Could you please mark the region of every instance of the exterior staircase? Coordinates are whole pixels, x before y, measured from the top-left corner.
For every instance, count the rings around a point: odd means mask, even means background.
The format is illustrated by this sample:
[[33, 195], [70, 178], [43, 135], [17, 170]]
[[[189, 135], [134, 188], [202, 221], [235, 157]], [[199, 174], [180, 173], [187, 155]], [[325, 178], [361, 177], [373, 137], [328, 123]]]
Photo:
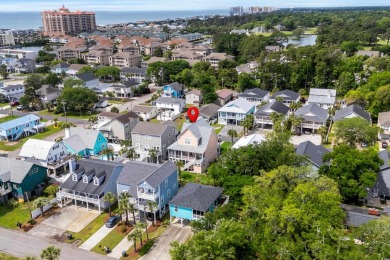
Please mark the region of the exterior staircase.
[[204, 159], [194, 159], [188, 162], [183, 166], [182, 170], [186, 170], [190, 167], [196, 164], [200, 165], [202, 164]]

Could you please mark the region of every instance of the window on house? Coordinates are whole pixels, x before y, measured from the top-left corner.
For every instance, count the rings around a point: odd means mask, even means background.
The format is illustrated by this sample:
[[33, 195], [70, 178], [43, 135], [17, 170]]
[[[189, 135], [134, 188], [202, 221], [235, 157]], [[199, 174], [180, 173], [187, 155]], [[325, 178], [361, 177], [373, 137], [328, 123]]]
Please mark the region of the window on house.
[[136, 140], [139, 140], [139, 135], [136, 135]]
[[165, 187], [169, 186], [168, 185], [168, 179], [166, 179], [165, 182]]
[[168, 189], [167, 193], [167, 197], [170, 198], [170, 189]]
[[83, 183], [88, 183], [88, 179], [87, 176], [83, 176]]
[[16, 127], [16, 130], [18, 130], [18, 127]]
[[98, 185], [97, 186], [99, 185], [99, 181], [98, 178], [94, 178], [94, 185]]
[[75, 174], [72, 175], [72, 180], [75, 181], [77, 181], [77, 175]]
[[191, 144], [190, 139], [186, 138], [185, 140], [185, 144], [190, 144], [190, 142]]
[[171, 133], [169, 131], [168, 134], [169, 138], [171, 135]]
[[164, 203], [164, 195], [162, 195], [161, 198], [161, 204]]
[[38, 168], [34, 168], [33, 171], [33, 173], [37, 173], [38, 172]]
[[174, 211], [177, 212], [178, 212], [178, 208], [179, 207], [175, 206]]
[[174, 184], [173, 187], [174, 191], [176, 188], [176, 184]]

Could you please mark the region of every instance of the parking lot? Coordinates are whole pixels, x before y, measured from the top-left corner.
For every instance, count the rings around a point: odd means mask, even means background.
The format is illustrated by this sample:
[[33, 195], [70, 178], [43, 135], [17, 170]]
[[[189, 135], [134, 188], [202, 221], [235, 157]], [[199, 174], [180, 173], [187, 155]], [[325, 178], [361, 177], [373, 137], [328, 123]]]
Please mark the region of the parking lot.
[[296, 146], [303, 142], [308, 141], [310, 141], [316, 145], [320, 145], [321, 143], [321, 136], [318, 134], [313, 134], [309, 135], [303, 134], [300, 136], [294, 135], [290, 138], [290, 142], [294, 145]]

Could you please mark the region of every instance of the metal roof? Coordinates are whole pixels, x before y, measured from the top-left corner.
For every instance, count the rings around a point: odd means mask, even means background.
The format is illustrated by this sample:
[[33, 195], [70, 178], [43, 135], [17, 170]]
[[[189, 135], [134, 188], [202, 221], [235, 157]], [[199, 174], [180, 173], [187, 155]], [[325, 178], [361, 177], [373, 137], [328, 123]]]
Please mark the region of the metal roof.
[[37, 116], [33, 114], [29, 114], [22, 117], [11, 120], [0, 124], [0, 129], [6, 130], [21, 126], [25, 125], [31, 122], [36, 120], [40, 120], [41, 119]]

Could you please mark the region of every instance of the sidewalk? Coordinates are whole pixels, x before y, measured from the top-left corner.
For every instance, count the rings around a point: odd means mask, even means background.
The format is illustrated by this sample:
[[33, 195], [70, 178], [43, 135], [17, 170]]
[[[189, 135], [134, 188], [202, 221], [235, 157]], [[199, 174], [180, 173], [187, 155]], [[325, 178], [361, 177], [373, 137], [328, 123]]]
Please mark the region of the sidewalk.
[[105, 225], [102, 227], [96, 232], [87, 240], [82, 244], [79, 248], [87, 250], [90, 250], [96, 245], [106, 236], [114, 229], [112, 228], [107, 228]]
[[[133, 241], [129, 241], [126, 236], [116, 247], [112, 249], [112, 251], [106, 255], [113, 258], [120, 259], [122, 256], [122, 251], [126, 251], [133, 245]], [[148, 229], [151, 225], [151, 222], [148, 222]], [[134, 229], [128, 234], [130, 234], [136, 229]]]

